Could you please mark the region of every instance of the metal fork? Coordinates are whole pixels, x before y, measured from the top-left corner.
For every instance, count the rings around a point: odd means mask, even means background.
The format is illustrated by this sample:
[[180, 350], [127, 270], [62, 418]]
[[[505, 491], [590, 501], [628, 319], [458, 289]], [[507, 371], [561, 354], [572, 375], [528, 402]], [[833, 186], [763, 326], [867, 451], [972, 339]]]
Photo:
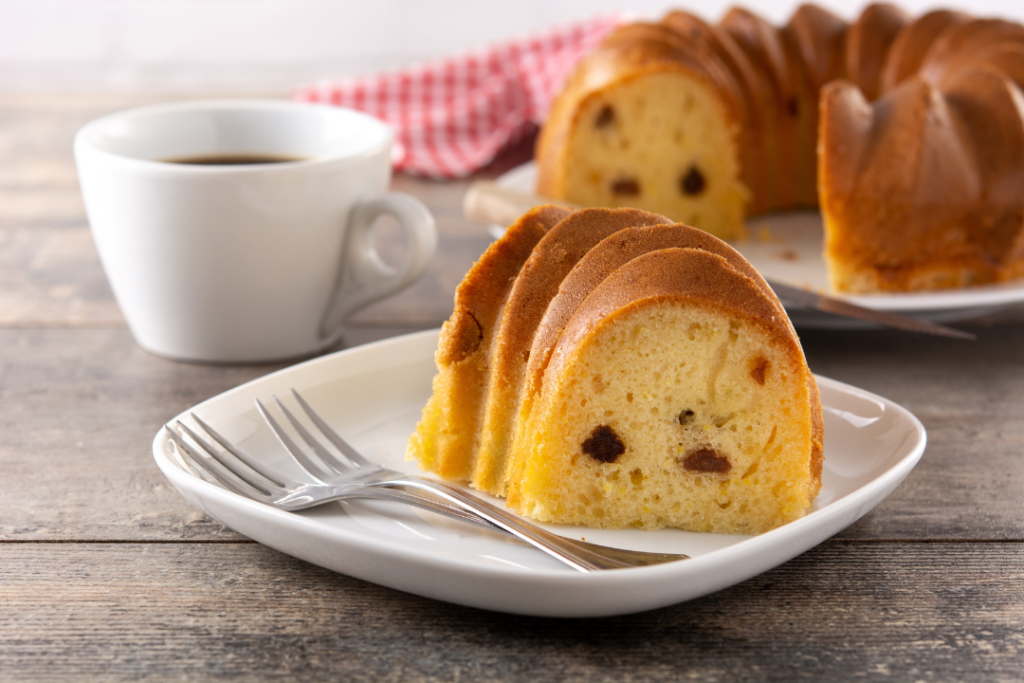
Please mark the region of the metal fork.
[[318, 439], [274, 396], [274, 403], [319, 462], [313, 460], [257, 398], [257, 409], [286, 450], [313, 481], [298, 481], [271, 470], [236, 446], [195, 415], [189, 415], [204, 432], [225, 450], [221, 451], [181, 421], [165, 428], [178, 449], [197, 466], [237, 494], [290, 511], [299, 510], [347, 498], [367, 498], [397, 501], [508, 534], [528, 543], [581, 572], [653, 565], [690, 558], [685, 555], [646, 552], [612, 548], [565, 538], [551, 533], [445, 482], [386, 469], [366, 459], [330, 427], [296, 391], [292, 390], [293, 396], [311, 422], [346, 460], [339, 459]]

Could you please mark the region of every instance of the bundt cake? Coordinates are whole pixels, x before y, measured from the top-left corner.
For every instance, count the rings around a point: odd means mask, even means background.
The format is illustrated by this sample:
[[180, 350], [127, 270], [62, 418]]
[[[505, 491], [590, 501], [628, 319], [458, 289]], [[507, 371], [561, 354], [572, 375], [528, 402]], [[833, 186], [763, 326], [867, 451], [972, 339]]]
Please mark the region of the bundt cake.
[[[566, 216], [540, 238], [527, 258], [510, 244], [522, 244], [523, 221], [560, 215], [565, 210], [542, 206], [518, 221], [487, 251], [458, 288], [456, 311], [441, 331], [434, 392], [409, 443], [408, 454], [425, 469], [507, 498], [510, 507], [539, 520], [604, 527], [677, 528], [728, 533], [758, 533], [804, 515], [820, 488], [823, 429], [817, 387], [785, 311], [761, 276], [731, 246], [703, 232], [636, 209], [585, 209]], [[489, 286], [493, 288], [488, 324], [466, 325], [468, 291]], [[474, 386], [473, 401], [452, 399], [452, 388], [462, 382]], [[464, 363], [469, 354], [449, 350], [469, 347], [477, 355], [471, 371]], [[517, 271], [510, 286], [504, 274]], [[472, 326], [472, 335], [457, 331]]]
[[677, 10], [657, 22], [624, 25], [581, 61], [554, 103], [536, 144], [539, 194], [588, 206], [632, 206], [658, 212], [727, 239], [742, 237], [744, 216], [820, 205], [825, 225], [825, 257], [833, 290], [852, 293], [926, 290], [1007, 281], [1024, 275], [1024, 26], [939, 9], [914, 19], [892, 4], [872, 4], [851, 24], [816, 6], [802, 5], [785, 26], [775, 27], [749, 11], [732, 8], [716, 25]]

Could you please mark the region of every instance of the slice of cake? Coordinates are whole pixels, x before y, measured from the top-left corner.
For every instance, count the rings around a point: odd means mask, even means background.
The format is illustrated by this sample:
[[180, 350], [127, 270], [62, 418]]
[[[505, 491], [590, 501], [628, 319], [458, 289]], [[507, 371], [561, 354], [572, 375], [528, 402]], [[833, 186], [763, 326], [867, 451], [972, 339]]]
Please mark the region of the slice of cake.
[[822, 418], [816, 385], [786, 313], [764, 280], [735, 249], [706, 233], [639, 210], [584, 209], [573, 213], [547, 206], [528, 213], [485, 253], [457, 290], [455, 313], [442, 329], [434, 391], [407, 451], [424, 469], [509, 499], [509, 507], [538, 520], [606, 527], [677, 528], [735, 533], [758, 533], [806, 514], [821, 484]]
[[509, 292], [520, 269], [547, 231], [572, 212], [561, 207], [543, 206], [527, 212], [508, 228], [502, 238], [491, 245], [466, 275], [456, 290], [454, 312], [442, 328], [435, 360], [438, 370], [433, 382], [433, 393], [423, 412], [421, 422], [407, 445], [407, 457], [416, 459], [423, 469], [449, 479], [467, 480], [471, 477], [487, 386], [490, 351], [496, 337], [497, 325]]
[[674, 248], [651, 252], [633, 259], [606, 278], [576, 310], [556, 344], [544, 374], [542, 389], [526, 428], [526, 453], [519, 476], [509, 482], [509, 507], [540, 521], [601, 527], [676, 528], [727, 533], [760, 533], [805, 515], [820, 489], [823, 429], [820, 404], [797, 339], [766, 292], [724, 258], [703, 250]]
[[[682, 224], [623, 229], [601, 242], [584, 256], [562, 282], [558, 294], [550, 303], [538, 327], [528, 361], [516, 424], [516, 434], [512, 453], [505, 478], [514, 479], [520, 476], [528, 441], [526, 429], [553, 347], [579, 305], [605, 278], [632, 259], [648, 252], [675, 247], [701, 249], [723, 257], [735, 268], [750, 278], [768, 297], [773, 304], [778, 304], [774, 294], [762, 277], [734, 248], [702, 231]], [[775, 316], [788, 323], [788, 316], [779, 304]]]
[[[747, 129], [740, 85], [719, 58], [710, 51], [690, 51], [681, 36], [661, 25], [634, 25], [615, 31], [599, 49], [583, 58], [562, 95], [555, 101], [537, 143], [538, 193], [587, 206], [640, 207], [691, 224], [697, 224], [727, 240], [744, 234], [744, 211], [750, 193], [742, 181], [739, 155], [758, 147], [736, 142], [739, 131]], [[752, 160], [744, 168], [761, 168]]]

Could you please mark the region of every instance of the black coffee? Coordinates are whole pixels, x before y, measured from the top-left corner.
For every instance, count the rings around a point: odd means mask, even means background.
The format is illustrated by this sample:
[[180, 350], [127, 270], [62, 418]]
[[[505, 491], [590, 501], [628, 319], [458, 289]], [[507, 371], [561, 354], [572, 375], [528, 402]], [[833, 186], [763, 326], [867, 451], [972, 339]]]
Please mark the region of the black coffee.
[[161, 160], [170, 163], [200, 165], [242, 165], [269, 164], [302, 161], [305, 157], [281, 155], [250, 153], [222, 153], [217, 154], [170, 158]]

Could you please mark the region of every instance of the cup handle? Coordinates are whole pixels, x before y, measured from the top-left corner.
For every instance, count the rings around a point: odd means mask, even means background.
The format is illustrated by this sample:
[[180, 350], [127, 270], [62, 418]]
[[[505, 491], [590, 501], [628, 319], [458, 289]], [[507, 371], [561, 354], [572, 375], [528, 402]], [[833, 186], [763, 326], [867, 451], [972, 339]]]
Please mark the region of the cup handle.
[[[422, 275], [436, 251], [437, 239], [435, 220], [425, 205], [408, 194], [390, 193], [372, 199], [360, 201], [350, 212], [341, 268], [334, 295], [321, 324], [320, 333], [324, 339], [335, 337], [341, 333], [345, 320], [357, 310], [405, 288]], [[381, 214], [389, 214], [396, 218], [403, 230], [407, 245], [405, 257], [402, 264], [394, 269], [381, 259], [373, 242], [373, 224]]]

